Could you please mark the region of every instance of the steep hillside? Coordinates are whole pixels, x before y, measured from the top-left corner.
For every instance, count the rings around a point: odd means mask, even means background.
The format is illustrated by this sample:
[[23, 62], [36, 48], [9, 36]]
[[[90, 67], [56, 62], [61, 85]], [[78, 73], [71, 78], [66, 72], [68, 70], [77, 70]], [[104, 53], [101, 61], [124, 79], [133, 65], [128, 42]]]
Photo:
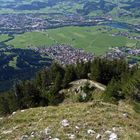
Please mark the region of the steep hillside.
[[118, 106], [101, 102], [95, 101], [94, 102], [84, 103], [62, 104], [59, 106], [54, 106], [44, 107], [18, 111], [13, 113], [12, 115], [4, 118], [0, 118], [0, 139], [3, 140], [28, 140], [26, 139], [33, 140], [40, 140], [38, 139], [47, 140], [49, 139], [54, 140], [66, 140], [70, 139], [81, 140], [92, 140], [96, 139], [113, 140], [140, 140], [140, 121], [139, 123], [140, 114], [135, 113], [131, 105], [125, 104], [120, 102]]

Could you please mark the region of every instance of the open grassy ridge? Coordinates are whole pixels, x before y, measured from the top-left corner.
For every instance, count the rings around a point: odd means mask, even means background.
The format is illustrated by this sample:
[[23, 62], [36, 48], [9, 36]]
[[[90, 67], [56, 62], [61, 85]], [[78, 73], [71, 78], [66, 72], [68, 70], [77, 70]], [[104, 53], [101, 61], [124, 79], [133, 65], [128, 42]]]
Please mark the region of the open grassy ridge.
[[[17, 140], [21, 138], [21, 136], [26, 135], [28, 136], [29, 140], [40, 140], [46, 127], [50, 129], [49, 137], [50, 136], [53, 138], [58, 138], [61, 140], [68, 140], [70, 135], [74, 135], [76, 140], [94, 140], [99, 133], [103, 139], [107, 140], [109, 136], [108, 131], [111, 131], [116, 134], [120, 140], [139, 140], [140, 136], [140, 121], [139, 123], [140, 114], [138, 114], [133, 110], [132, 106], [125, 103], [120, 103], [119, 106], [101, 102], [95, 101], [94, 102], [84, 103], [78, 103], [62, 104], [58, 106], [51, 106], [47, 107], [33, 108], [26, 110], [18, 111], [12, 115], [4, 118], [0, 120], [0, 140]], [[63, 127], [61, 123], [63, 119], [67, 119], [69, 124], [67, 127]], [[94, 130], [96, 134], [88, 134], [87, 131], [90, 130]], [[127, 117], [123, 114], [127, 112]]]
[[[65, 44], [69, 44], [76, 48], [81, 48], [89, 52], [91, 52], [97, 54], [97, 55], [105, 53], [109, 48], [114, 47], [118, 47], [125, 46], [132, 47], [139, 43], [139, 41], [135, 40], [131, 40], [126, 37], [116, 36], [112, 36], [112, 33], [117, 32], [119, 31], [115, 29], [109, 30], [101, 26], [85, 27], [76, 27], [70, 26], [72, 27], [66, 27], [54, 29], [50, 29], [45, 32], [29, 32], [19, 35], [15, 35], [15, 39], [12, 40], [6, 43], [9, 45], [12, 45], [17, 48], [25, 48], [29, 46], [35, 47], [46, 46], [46, 47], [49, 46], [59, 43], [60, 44], [64, 43]], [[120, 29], [121, 32], [126, 30], [122, 30]]]

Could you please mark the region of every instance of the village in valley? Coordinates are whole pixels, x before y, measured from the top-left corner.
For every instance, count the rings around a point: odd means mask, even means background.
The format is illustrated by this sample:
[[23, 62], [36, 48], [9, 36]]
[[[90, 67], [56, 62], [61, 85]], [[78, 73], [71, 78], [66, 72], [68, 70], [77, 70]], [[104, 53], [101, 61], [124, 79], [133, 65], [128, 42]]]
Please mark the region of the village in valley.
[[[90, 17], [86, 16], [82, 16], [78, 14], [57, 14], [49, 13], [51, 14], [39, 13], [34, 13], [36, 14], [31, 13], [29, 14], [0, 14], [0, 34], [17, 34], [32, 31], [41, 31], [49, 29], [61, 27], [66, 26], [94, 26], [100, 24], [109, 23], [113, 22], [113, 18], [110, 16], [109, 15], [101, 16]], [[136, 25], [125, 25], [128, 26], [135, 31], [139, 32], [140, 30], [140, 26]], [[126, 36], [126, 34], [121, 33], [119, 34], [113, 34], [116, 35], [121, 35]], [[136, 39], [140, 39], [140, 37], [136, 38]]]
[[[41, 31], [49, 29], [61, 27], [66, 26], [89, 26], [96, 25], [100, 22], [105, 22], [113, 20], [110, 18], [112, 17], [93, 17], [95, 18], [84, 17], [77, 14], [71, 14], [67, 15], [63, 14], [52, 14], [38, 13], [34, 14], [30, 13], [32, 14], [0, 14], [0, 34], [17, 34], [32, 31]], [[46, 17], [48, 18], [45, 18]]]
[[[6, 42], [15, 38], [14, 35], [17, 34], [21, 34], [26, 32], [37, 31], [46, 31], [49, 29], [61, 27], [66, 26], [94, 26], [99, 25], [99, 23], [103, 26], [105, 22], [109, 23], [113, 23], [113, 21], [112, 17], [108, 16], [86, 17], [80, 15], [72, 14], [51, 14], [51, 13], [47, 15], [43, 13], [41, 13], [35, 14], [31, 13], [29, 14], [0, 14], [0, 33], [3, 34], [8, 34], [11, 38], [3, 42], [1, 42], [0, 46], [1, 46], [0, 50], [5, 52], [10, 49], [12, 50], [13, 46], [6, 45], [5, 42]], [[48, 48], [42, 47], [29, 46], [24, 49], [29, 49], [37, 51], [40, 53], [45, 53], [51, 57], [52, 59], [56, 60], [61, 64], [68, 64], [75, 63], [79, 60], [86, 61], [92, 60], [96, 55], [93, 51], [92, 53], [84, 51], [84, 49], [79, 49], [73, 48], [74, 46], [73, 45], [65, 44], [58, 44], [56, 41], [56, 45], [53, 45]], [[140, 59], [139, 57], [140, 53], [140, 49], [136, 47], [128, 48], [130, 47], [124, 46], [120, 47], [116, 46], [117, 47], [110, 48], [106, 53], [101, 56], [110, 59], [118, 59], [122, 58], [124, 59], [130, 57], [134, 58], [133, 59], [134, 64], [138, 62]], [[131, 40], [135, 40], [139, 41], [140, 40], [140, 36], [136, 35], [132, 35], [128, 32], [124, 31], [118, 31], [111, 34], [110, 32], [110, 36], [115, 37], [119, 36], [120, 37], [125, 37]], [[133, 29], [133, 31], [138, 31], [140, 26], [136, 25], [127, 25], [120, 23], [121, 26], [129, 26], [130, 30]], [[110, 27], [104, 27], [100, 26], [102, 27], [96, 29], [102, 32], [104, 32], [104, 30], [108, 32], [113, 29]], [[136, 58], [131, 57], [133, 56]]]
[[92, 61], [93, 59], [93, 54], [91, 53], [85, 52], [84, 50], [80, 49], [75, 49], [72, 47], [68, 45], [63, 44], [61, 45], [57, 45], [47, 48], [34, 48], [34, 50], [43, 54], [47, 54], [53, 59], [62, 65], [75, 64], [79, 61], [81, 62], [81, 61], [85, 62]]

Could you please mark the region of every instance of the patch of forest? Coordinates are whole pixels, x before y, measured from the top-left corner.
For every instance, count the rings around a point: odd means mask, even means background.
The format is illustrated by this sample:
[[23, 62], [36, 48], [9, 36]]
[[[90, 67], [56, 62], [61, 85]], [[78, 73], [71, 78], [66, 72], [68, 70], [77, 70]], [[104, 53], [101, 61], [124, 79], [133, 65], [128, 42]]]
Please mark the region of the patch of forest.
[[[140, 104], [140, 70], [137, 65], [130, 69], [127, 62], [123, 60], [111, 60], [96, 58], [91, 62], [78, 62], [74, 65], [68, 65], [63, 67], [56, 63], [54, 63], [48, 68], [46, 68], [37, 74], [34, 79], [21, 82], [18, 82], [14, 87], [14, 88], [0, 96], [0, 114], [6, 115], [20, 109], [25, 109], [35, 107], [53, 105], [57, 105], [65, 100], [66, 95], [60, 91], [69, 87], [69, 83], [75, 80], [82, 79], [89, 79], [103, 84], [107, 86], [106, 90], [105, 90], [101, 99], [107, 102], [111, 102], [116, 104], [120, 101], [128, 101], [135, 104]], [[88, 84], [83, 87], [87, 94], [87, 98], [85, 100], [81, 100], [82, 96], [79, 96], [79, 101], [82, 102], [91, 100], [90, 87], [89, 89]], [[138, 106], [134, 109], [138, 110]]]
[[32, 50], [20, 49], [12, 49], [4, 51], [2, 49], [0, 52], [0, 74], [1, 72], [0, 79], [0, 91], [6, 90], [8, 89], [15, 83], [19, 80], [26, 80], [31, 78], [34, 76], [36, 72], [45, 67], [47, 67], [51, 65], [52, 60], [46, 55], [42, 56], [39, 52], [36, 52]]

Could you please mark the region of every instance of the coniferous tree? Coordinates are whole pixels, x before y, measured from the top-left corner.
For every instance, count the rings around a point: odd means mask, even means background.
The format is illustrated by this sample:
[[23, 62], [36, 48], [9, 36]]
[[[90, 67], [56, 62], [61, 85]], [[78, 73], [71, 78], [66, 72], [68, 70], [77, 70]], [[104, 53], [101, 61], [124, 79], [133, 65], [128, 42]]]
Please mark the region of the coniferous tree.
[[16, 97], [13, 91], [14, 90], [10, 91], [9, 91], [7, 96], [8, 104], [9, 102], [10, 111], [13, 112], [19, 109], [18, 102]]
[[[90, 78], [106, 85], [107, 85], [107, 88], [104, 94], [104, 100], [106, 101], [117, 102], [117, 101], [127, 99], [138, 103], [140, 100], [140, 71], [137, 66], [131, 69], [129, 68], [127, 63], [123, 60], [111, 60], [95, 58], [93, 62], [86, 62], [88, 63], [83, 62], [79, 62], [78, 61], [76, 65], [70, 65], [63, 68], [55, 62], [50, 68], [45, 69], [37, 74], [36, 78], [32, 80], [28, 81], [19, 82], [19, 83], [15, 85], [14, 89], [0, 97], [0, 113], [7, 114], [12, 112], [18, 109], [23, 109], [33, 107], [49, 105], [54, 105], [59, 103], [63, 101], [64, 97], [64, 95], [59, 92], [62, 88], [67, 87], [70, 82], [74, 80], [85, 78], [87, 78], [88, 73], [90, 73]], [[84, 89], [87, 94], [89, 90], [87, 84]]]
[[94, 58], [96, 59], [91, 63], [91, 79], [96, 81], [100, 81], [100, 73], [101, 75], [100, 70], [100, 60], [98, 58]]
[[62, 82], [62, 77], [60, 73], [58, 72], [55, 79], [54, 84], [54, 88], [57, 93], [61, 88]]
[[70, 82], [76, 79], [76, 75], [74, 69], [74, 68], [71, 64], [69, 67], [68, 65], [65, 69], [65, 73], [63, 81], [63, 87], [66, 88]]
[[125, 80], [123, 82], [123, 86], [122, 90], [128, 100], [129, 99], [136, 101], [140, 101], [140, 70], [138, 70], [132, 75], [130, 75], [130, 78], [126, 77], [124, 78]]
[[77, 78], [80, 79], [87, 78], [87, 69], [86, 65], [83, 61], [79, 62], [79, 60], [76, 64], [76, 68], [75, 69]]
[[4, 97], [0, 97], [0, 114], [6, 115], [11, 113], [11, 110], [10, 109], [8, 100]]
[[117, 102], [117, 101], [125, 99], [125, 95], [123, 94], [120, 82], [115, 80], [116, 79], [112, 79], [110, 83], [109, 83], [105, 92], [103, 96], [105, 101], [113, 102]]
[[24, 104], [22, 98], [23, 100], [24, 95], [23, 94], [23, 88], [22, 83], [24, 83], [23, 81], [21, 84], [21, 82], [17, 84], [16, 84], [14, 88], [14, 94], [17, 101], [17, 106], [18, 104], [19, 109], [23, 109], [24, 108]]
[[64, 74], [64, 70], [59, 64], [55, 63], [53, 63], [49, 69], [49, 74], [51, 82], [53, 82], [54, 83], [56, 76], [58, 73], [58, 71], [61, 75], [63, 79]]

